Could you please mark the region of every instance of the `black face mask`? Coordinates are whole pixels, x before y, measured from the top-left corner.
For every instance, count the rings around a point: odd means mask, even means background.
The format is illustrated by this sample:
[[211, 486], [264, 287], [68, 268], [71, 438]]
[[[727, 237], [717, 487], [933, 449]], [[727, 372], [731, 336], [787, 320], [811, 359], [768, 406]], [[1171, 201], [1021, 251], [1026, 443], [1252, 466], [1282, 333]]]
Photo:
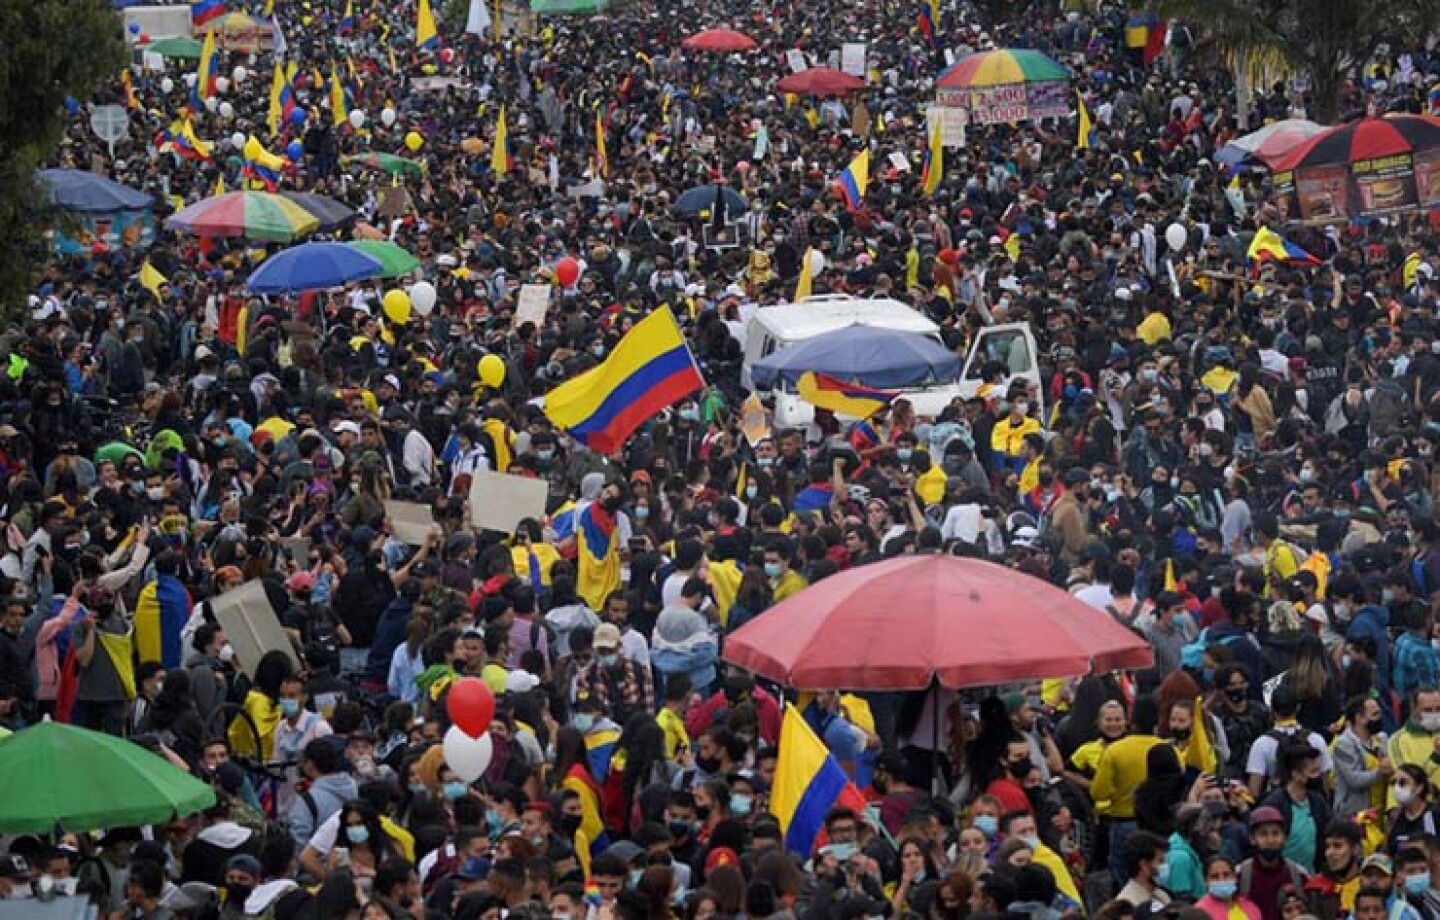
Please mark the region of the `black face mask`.
[[1273, 863], [1281, 859], [1283, 852], [1283, 847], [1259, 847], [1256, 851], [1259, 858], [1264, 862], [1269, 863]]
[[456, 658], [451, 662], [452, 669], [458, 673], [463, 673], [468, 665], [464, 658]]
[[1030, 757], [1026, 757], [1018, 761], [1008, 764], [1008, 770], [1012, 777], [1016, 779], [1022, 779], [1029, 775], [1035, 767]]
[[683, 839], [689, 836], [691, 829], [690, 822], [686, 821], [671, 820], [667, 822], [667, 829], [671, 837], [675, 839]]
[[243, 907], [246, 901], [254, 890], [252, 886], [244, 885], [233, 885], [227, 886], [226, 897], [226, 903]]
[[1225, 696], [1233, 703], [1240, 703], [1246, 700], [1249, 692], [1245, 689], [1225, 689]]
[[1186, 741], [1191, 737], [1192, 731], [1191, 727], [1183, 728], [1172, 728], [1170, 733], [1172, 738], [1179, 741]]
[[708, 820], [711, 813], [711, 808], [708, 806], [704, 806], [696, 805], [696, 814], [698, 819], [702, 821]]
[[572, 837], [579, 829], [583, 821], [583, 815], [565, 814], [560, 817], [559, 826], [568, 838]]
[[1366, 724], [1367, 730], [1372, 734], [1377, 734], [1383, 730], [1383, 720], [1378, 718], [1377, 719], [1369, 720]]
[[696, 766], [702, 771], [707, 774], [714, 774], [719, 770], [721, 765], [719, 758], [697, 756], [695, 759]]

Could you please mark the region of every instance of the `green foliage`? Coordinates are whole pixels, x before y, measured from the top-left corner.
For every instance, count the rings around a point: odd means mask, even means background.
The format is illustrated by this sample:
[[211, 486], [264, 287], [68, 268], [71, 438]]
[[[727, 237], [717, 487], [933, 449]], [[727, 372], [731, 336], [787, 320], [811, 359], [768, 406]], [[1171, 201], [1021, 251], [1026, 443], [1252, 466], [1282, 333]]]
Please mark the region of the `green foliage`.
[[102, 80], [115, 76], [125, 63], [126, 50], [119, 18], [106, 0], [0, 0], [0, 151], [0, 315], [15, 317], [46, 253], [41, 234], [49, 211], [44, 194], [36, 187], [35, 174], [58, 145], [66, 125], [65, 97], [87, 100]]

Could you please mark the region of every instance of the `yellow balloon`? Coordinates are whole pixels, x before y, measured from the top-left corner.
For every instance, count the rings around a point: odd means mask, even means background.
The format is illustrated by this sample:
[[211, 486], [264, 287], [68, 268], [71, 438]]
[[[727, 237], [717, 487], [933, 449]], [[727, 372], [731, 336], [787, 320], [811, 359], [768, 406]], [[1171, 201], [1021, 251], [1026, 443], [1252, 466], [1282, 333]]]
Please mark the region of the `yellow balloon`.
[[403, 326], [409, 322], [411, 314], [411, 304], [409, 296], [405, 291], [397, 289], [386, 293], [383, 299], [382, 306], [384, 315], [393, 323]]
[[406, 134], [404, 141], [405, 145], [411, 152], [418, 152], [424, 144], [424, 137], [415, 131], [411, 131]]
[[480, 381], [485, 386], [497, 388], [503, 384], [505, 377], [506, 370], [504, 362], [499, 356], [491, 354], [482, 357], [478, 363], [477, 370]]

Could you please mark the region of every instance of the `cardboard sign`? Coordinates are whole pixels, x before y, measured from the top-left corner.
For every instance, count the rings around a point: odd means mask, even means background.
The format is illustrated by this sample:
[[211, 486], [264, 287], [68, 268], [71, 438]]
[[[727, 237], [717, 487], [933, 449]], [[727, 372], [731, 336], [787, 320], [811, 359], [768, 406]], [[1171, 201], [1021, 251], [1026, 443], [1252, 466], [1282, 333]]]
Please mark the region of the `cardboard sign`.
[[550, 301], [551, 284], [525, 284], [521, 287], [511, 327], [516, 327], [526, 322], [533, 322], [537, 328], [543, 327]]
[[969, 112], [964, 109], [941, 105], [930, 105], [926, 111], [926, 124], [927, 138], [938, 123], [941, 134], [941, 144], [947, 148], [966, 146], [966, 131], [969, 121]]
[[235, 649], [237, 665], [253, 680], [254, 670], [266, 652], [278, 650], [286, 653], [297, 673], [301, 666], [292, 645], [268, 599], [261, 581], [254, 579], [211, 600], [216, 619]]
[[541, 519], [544, 515], [548, 493], [548, 484], [545, 480], [477, 470], [472, 479], [469, 499], [471, 524], [477, 528], [512, 533], [520, 520], [527, 518]]
[[758, 394], [751, 393], [741, 405], [740, 410], [740, 429], [746, 440], [752, 448], [762, 439], [770, 436], [769, 416]]
[[804, 52], [798, 49], [789, 49], [786, 53], [786, 58], [787, 64], [793, 74], [809, 68], [804, 53]]
[[839, 69], [846, 73], [864, 80], [867, 78], [866, 60], [867, 56], [867, 43], [844, 43], [841, 48]]
[[391, 532], [397, 540], [412, 546], [421, 546], [429, 534], [434, 533], [438, 525], [434, 518], [432, 509], [429, 505], [413, 502], [386, 500], [385, 511]]
[[911, 167], [904, 153], [896, 151], [888, 154], [888, 160], [895, 169], [900, 172], [909, 172]]

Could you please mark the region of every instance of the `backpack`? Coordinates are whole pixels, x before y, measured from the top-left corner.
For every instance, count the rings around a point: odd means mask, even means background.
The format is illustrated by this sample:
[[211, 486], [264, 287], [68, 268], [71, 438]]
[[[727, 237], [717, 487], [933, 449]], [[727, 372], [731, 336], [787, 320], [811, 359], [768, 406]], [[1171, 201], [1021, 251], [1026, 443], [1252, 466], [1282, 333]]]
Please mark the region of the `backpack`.
[[[1198, 671], [1203, 665], [1203, 654], [1211, 641], [1209, 637], [1210, 627], [1205, 627], [1199, 634], [1195, 640], [1182, 648], [1181, 659], [1182, 667]], [[1232, 635], [1219, 638], [1218, 643], [1227, 646], [1240, 642], [1243, 637], [1239, 635]]]

